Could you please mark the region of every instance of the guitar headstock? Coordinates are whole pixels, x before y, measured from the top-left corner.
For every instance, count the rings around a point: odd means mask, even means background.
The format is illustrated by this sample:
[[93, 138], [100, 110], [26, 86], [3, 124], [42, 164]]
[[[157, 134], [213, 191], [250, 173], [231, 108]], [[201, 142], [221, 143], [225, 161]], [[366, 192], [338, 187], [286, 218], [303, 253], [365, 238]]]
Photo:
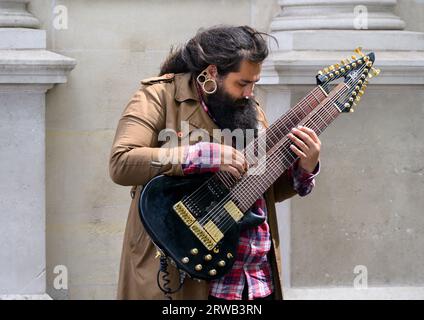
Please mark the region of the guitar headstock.
[[362, 53], [362, 48], [358, 47], [354, 51], [356, 55], [352, 55], [351, 59], [343, 59], [340, 64], [335, 64], [323, 69], [319, 71], [316, 77], [317, 81], [317, 84], [325, 87], [329, 83], [339, 79], [344, 78], [344, 82], [348, 88], [348, 92], [341, 96], [337, 102], [338, 108], [341, 112], [353, 112], [353, 106], [356, 106], [360, 100], [366, 89], [369, 81], [374, 76], [379, 75], [380, 70], [373, 67], [375, 60], [375, 55], [373, 52], [366, 54]]

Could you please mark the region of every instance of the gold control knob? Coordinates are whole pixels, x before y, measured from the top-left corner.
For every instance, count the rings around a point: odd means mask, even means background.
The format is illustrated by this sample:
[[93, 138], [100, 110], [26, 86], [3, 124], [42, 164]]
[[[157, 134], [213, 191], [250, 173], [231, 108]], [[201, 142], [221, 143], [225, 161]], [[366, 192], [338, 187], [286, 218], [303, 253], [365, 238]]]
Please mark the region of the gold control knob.
[[224, 262], [226, 261], [222, 260], [218, 262], [218, 266], [223, 267], [227, 264]]
[[194, 248], [190, 250], [190, 252], [193, 256], [194, 255], [198, 254], [198, 249], [196, 248]]
[[180, 260], [185, 264], [187, 264], [189, 262], [189, 258], [187, 257], [185, 257]]
[[195, 267], [196, 272], [197, 271], [201, 271], [202, 269], [202, 265], [201, 264], [197, 264]]
[[204, 256], [204, 260], [208, 261], [212, 260], [212, 255], [208, 254]]
[[208, 275], [214, 276], [218, 273], [217, 272], [215, 269], [211, 269], [208, 273], [210, 274]]

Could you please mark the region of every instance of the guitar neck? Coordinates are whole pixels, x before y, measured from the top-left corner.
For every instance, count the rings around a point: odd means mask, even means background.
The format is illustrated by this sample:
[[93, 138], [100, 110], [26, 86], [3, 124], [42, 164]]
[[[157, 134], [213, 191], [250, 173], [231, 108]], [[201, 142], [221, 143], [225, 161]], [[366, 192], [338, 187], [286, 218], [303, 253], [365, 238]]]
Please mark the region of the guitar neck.
[[[255, 169], [239, 181], [235, 187], [231, 191], [233, 200], [239, 204], [240, 210], [244, 212], [248, 210], [259, 197], [278, 179], [284, 171], [294, 164], [298, 156], [290, 149], [291, 141], [285, 134], [261, 160]], [[336, 99], [347, 91], [346, 85], [342, 83], [337, 86], [323, 102], [298, 123], [314, 130], [317, 135], [321, 134], [340, 113], [334, 103]]]
[[[293, 107], [280, 117], [269, 127], [264, 130], [245, 148], [244, 153], [250, 166], [254, 166], [257, 161], [258, 157], [261, 153], [267, 153], [285, 137], [293, 127], [295, 127], [323, 101], [328, 95], [321, 86], [317, 86], [312, 90], [300, 101]], [[221, 171], [216, 174], [223, 184], [229, 189], [235, 185], [237, 181], [234, 180], [228, 172]]]

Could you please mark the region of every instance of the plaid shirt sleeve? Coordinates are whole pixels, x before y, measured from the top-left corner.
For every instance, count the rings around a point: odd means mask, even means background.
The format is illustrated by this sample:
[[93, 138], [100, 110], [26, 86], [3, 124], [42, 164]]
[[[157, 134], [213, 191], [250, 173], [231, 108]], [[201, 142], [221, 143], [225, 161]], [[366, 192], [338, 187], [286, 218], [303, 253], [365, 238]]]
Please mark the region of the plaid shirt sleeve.
[[288, 169], [288, 173], [293, 179], [293, 184], [294, 188], [298, 193], [298, 195], [302, 197], [308, 195], [312, 190], [315, 185], [315, 177], [319, 174], [320, 170], [320, 163], [319, 161], [312, 173], [310, 173], [302, 168], [299, 164], [299, 158], [293, 165], [293, 166]]
[[220, 157], [221, 159], [220, 145], [216, 143], [201, 142], [191, 145], [186, 149], [184, 158], [186, 158], [182, 164], [182, 169], [184, 175], [209, 172], [215, 172], [219, 171], [220, 167]]
[[[222, 146], [216, 143], [200, 142], [193, 145], [191, 145], [186, 149], [184, 158], [185, 160], [182, 165], [183, 175], [198, 174], [208, 172], [215, 172], [219, 171], [221, 158], [220, 147]], [[309, 194], [315, 185], [315, 177], [319, 174], [320, 168], [320, 162], [311, 174], [299, 166], [299, 159], [288, 170], [288, 174], [292, 177], [294, 189], [298, 192], [299, 196], [305, 196]]]

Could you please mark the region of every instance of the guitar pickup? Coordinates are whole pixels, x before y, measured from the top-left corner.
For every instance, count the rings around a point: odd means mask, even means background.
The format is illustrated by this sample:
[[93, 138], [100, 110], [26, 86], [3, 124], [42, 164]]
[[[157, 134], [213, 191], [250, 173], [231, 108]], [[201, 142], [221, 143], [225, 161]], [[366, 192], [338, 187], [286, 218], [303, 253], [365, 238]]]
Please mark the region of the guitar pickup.
[[214, 240], [206, 231], [200, 224], [197, 220], [190, 228], [191, 230], [194, 234], [202, 243], [208, 250], [212, 250], [216, 245], [218, 243], [214, 241]]
[[235, 204], [234, 202], [230, 200], [224, 206], [224, 208], [233, 219], [237, 222], [242, 219], [244, 215], [243, 214]]
[[215, 242], [219, 242], [224, 236], [220, 229], [216, 226], [212, 220], [209, 220], [203, 227], [215, 241]]

